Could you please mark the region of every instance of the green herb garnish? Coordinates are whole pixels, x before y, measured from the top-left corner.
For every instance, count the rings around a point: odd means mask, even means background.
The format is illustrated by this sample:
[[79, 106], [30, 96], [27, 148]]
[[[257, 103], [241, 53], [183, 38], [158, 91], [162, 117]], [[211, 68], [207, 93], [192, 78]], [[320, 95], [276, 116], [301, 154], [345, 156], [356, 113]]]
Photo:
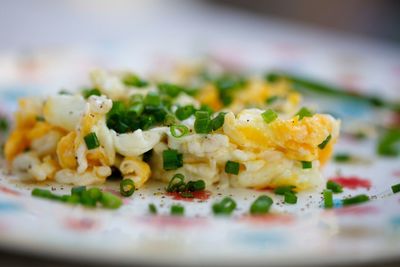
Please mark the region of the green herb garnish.
[[213, 204], [212, 209], [214, 214], [217, 215], [229, 215], [235, 210], [237, 205], [235, 201], [231, 198], [229, 197], [225, 197], [219, 202]]
[[183, 166], [183, 155], [176, 150], [170, 149], [163, 151], [163, 166], [164, 170], [174, 170], [179, 168]]
[[343, 192], [343, 188], [342, 185], [339, 184], [333, 181], [329, 180], [326, 184], [326, 188], [331, 190], [334, 193], [339, 193]]
[[238, 175], [239, 173], [240, 168], [240, 164], [237, 162], [231, 161], [227, 161], [225, 165], [225, 172], [229, 174], [231, 174]]
[[271, 109], [269, 109], [267, 110], [261, 114], [261, 115], [265, 122], [269, 124], [270, 123], [277, 119], [278, 117], [277, 113], [276, 113]]
[[86, 144], [88, 150], [90, 150], [98, 148], [100, 145], [99, 141], [97, 137], [96, 133], [92, 132], [90, 133], [84, 137], [84, 140]]
[[252, 204], [250, 208], [250, 214], [255, 215], [265, 214], [268, 213], [273, 203], [273, 201], [269, 196], [263, 195], [261, 196], [259, 196]]
[[135, 185], [133, 180], [131, 179], [122, 179], [120, 183], [120, 192], [122, 196], [127, 197], [132, 196], [135, 191]]
[[369, 201], [369, 197], [367, 195], [363, 194], [344, 199], [342, 201], [343, 206], [347, 206], [351, 205], [358, 204]]

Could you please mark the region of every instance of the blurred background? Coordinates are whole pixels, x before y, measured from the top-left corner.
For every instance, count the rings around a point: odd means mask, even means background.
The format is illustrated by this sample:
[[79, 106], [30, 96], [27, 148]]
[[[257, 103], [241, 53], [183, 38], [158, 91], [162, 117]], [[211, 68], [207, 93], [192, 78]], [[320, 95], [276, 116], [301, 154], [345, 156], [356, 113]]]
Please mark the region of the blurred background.
[[332, 31], [382, 40], [396, 44], [400, 43], [400, 2], [395, 0], [358, 0], [336, 1], [300, 0], [265, 1], [249, 0], [166, 1], [158, 0], [61, 0], [57, 1], [47, 0], [2, 0], [0, 11], [0, 49], [22, 49], [47, 46], [95, 42], [136, 40], [160, 34], [160, 40], [175, 38], [182, 39], [186, 36], [176, 36], [183, 33], [195, 34], [199, 37], [211, 35], [217, 30], [219, 36], [223, 36], [227, 28], [241, 32], [245, 29], [250, 32], [254, 30], [248, 23], [257, 23], [271, 29], [271, 24], [280, 23], [307, 26], [315, 30]]

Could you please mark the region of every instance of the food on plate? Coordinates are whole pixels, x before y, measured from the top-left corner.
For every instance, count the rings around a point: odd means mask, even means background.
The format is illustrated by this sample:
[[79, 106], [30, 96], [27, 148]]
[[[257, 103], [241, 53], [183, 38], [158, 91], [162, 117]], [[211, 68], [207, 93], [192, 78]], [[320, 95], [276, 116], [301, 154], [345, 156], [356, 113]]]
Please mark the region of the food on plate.
[[[270, 82], [262, 78], [237, 76], [224, 74], [214, 79], [203, 80], [192, 86], [187, 83], [177, 84], [155, 81], [146, 81], [135, 74], [127, 72], [109, 72], [97, 70], [91, 73], [91, 87], [75, 94], [63, 92], [45, 99], [31, 98], [20, 99], [14, 126], [5, 144], [4, 153], [10, 169], [20, 180], [39, 181], [53, 180], [63, 184], [82, 185], [101, 184], [116, 173], [125, 180], [133, 181], [121, 184], [121, 190], [128, 196], [152, 179], [168, 182], [178, 175], [185, 177], [184, 185], [194, 189], [220, 183], [237, 187], [261, 189], [293, 186], [293, 190], [284, 193], [286, 203], [297, 203], [295, 192], [315, 187], [324, 183], [320, 168], [329, 160], [339, 135], [340, 121], [327, 114], [317, 114], [301, 105], [301, 95], [292, 89], [287, 81]], [[175, 208], [177, 215], [182, 212]]]

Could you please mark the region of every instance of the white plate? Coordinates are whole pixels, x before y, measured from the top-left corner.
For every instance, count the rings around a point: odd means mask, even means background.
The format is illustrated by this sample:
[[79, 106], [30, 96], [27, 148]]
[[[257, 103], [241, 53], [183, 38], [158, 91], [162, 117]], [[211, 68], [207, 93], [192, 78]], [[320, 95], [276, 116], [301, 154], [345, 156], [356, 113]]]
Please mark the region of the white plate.
[[[372, 197], [372, 201], [361, 205], [329, 210], [322, 209], [321, 190], [300, 193], [297, 205], [284, 205], [282, 199], [267, 191], [260, 191], [217, 188], [211, 189], [211, 198], [204, 201], [183, 202], [186, 212], [184, 217], [168, 217], [170, 205], [179, 201], [163, 194], [165, 184], [151, 183], [136, 192], [133, 197], [125, 200], [125, 205], [117, 211], [93, 210], [65, 205], [30, 197], [30, 190], [38, 185], [19, 184], [15, 177], [10, 177], [3, 173], [0, 177], [0, 247], [32, 252], [39, 254], [115, 263], [167, 263], [176, 265], [205, 264], [222, 264], [234, 266], [249, 265], [295, 265], [355, 263], [394, 259], [400, 260], [400, 194], [391, 194], [390, 185], [400, 183], [400, 162], [398, 158], [390, 159], [376, 157], [374, 140], [357, 141], [343, 137], [335, 150], [353, 153], [364, 158], [364, 163], [338, 165], [331, 163], [323, 170], [327, 179], [339, 175], [346, 177], [356, 176], [371, 182], [371, 188], [345, 189], [344, 193], [334, 196], [338, 200], [353, 194], [365, 193]], [[38, 56], [33, 67], [27, 71], [24, 67], [17, 67], [7, 82], [1, 84], [1, 106], [5, 111], [14, 108], [18, 96], [35, 93], [34, 89], [43, 88], [42, 92], [55, 92], [64, 81], [59, 77], [83, 77], [75, 67], [78, 61], [85, 66], [93, 66], [97, 57], [92, 48], [90, 57], [70, 56], [86, 54], [82, 51]], [[297, 47], [297, 62], [289, 69], [302, 70], [328, 80], [342, 82], [344, 75], [337, 55]], [[399, 84], [395, 71], [396, 66], [389, 60], [385, 63], [379, 62], [387, 70], [393, 68], [393, 72], [377, 72], [376, 66], [368, 65], [350, 70], [352, 77], [356, 77], [356, 86], [368, 89], [368, 84], [378, 85], [383, 79], [387, 85], [381, 94], [399, 97], [397, 89]], [[273, 48], [275, 44], [270, 44], [270, 48], [262, 47], [265, 58], [275, 57], [276, 61], [256, 65], [261, 61], [254, 49], [247, 53], [248, 47], [242, 46], [241, 65], [284, 66]], [[250, 204], [259, 194], [269, 194], [275, 201], [271, 215], [256, 218], [248, 217], [247, 212]], [[226, 218], [215, 218], [211, 212], [212, 202], [230, 194], [239, 204], [232, 217]], [[357, 113], [357, 117], [368, 122], [370, 113], [365, 107], [342, 105], [339, 111], [348, 115]], [[44, 184], [40, 187], [52, 188], [56, 193], [63, 194], [69, 191], [69, 187], [53, 184]], [[159, 215], [153, 216], [148, 213], [147, 207], [150, 202], [159, 206]], [[117, 190], [117, 184], [109, 183], [103, 186], [105, 190]], [[103, 48], [98, 50], [99, 55], [104, 54]]]

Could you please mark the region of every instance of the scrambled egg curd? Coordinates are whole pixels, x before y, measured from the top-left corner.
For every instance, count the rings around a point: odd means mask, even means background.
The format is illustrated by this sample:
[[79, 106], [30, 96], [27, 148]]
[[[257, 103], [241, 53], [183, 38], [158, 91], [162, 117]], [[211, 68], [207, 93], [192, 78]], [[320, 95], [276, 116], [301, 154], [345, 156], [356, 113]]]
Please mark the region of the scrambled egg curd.
[[294, 185], [297, 191], [314, 187], [322, 183], [321, 168], [329, 159], [339, 134], [340, 122], [329, 115], [313, 113], [305, 108], [300, 109], [301, 97], [286, 81], [268, 82], [259, 78], [247, 78], [222, 75], [216, 79], [199, 79], [195, 88], [183, 83], [179, 84], [145, 81], [133, 73], [121, 72], [107, 72], [98, 70], [91, 73], [92, 86], [78, 94], [62, 93], [43, 100], [32, 98], [19, 100], [19, 109], [15, 115], [15, 125], [5, 145], [5, 156], [13, 173], [21, 179], [35, 181], [55, 180], [60, 183], [79, 185], [100, 184], [116, 173], [124, 179], [131, 179], [137, 188], [142, 187], [150, 178], [168, 182], [176, 173], [181, 173], [189, 180], [203, 180], [208, 186], [217, 183], [225, 183], [236, 187], [257, 188], [273, 188], [286, 185]]

